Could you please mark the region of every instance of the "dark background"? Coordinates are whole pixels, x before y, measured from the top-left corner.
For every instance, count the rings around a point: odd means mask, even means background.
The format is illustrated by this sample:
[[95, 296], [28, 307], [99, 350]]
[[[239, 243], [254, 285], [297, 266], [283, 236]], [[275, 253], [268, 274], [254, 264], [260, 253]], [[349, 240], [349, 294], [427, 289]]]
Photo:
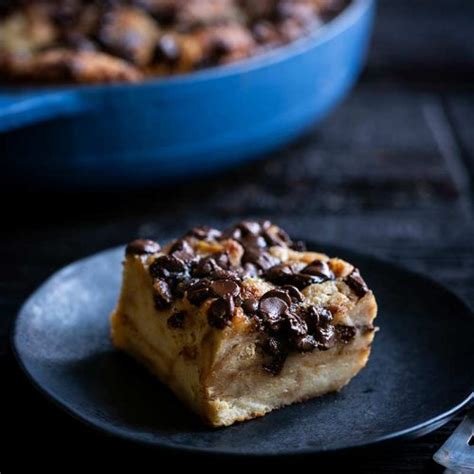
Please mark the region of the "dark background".
[[[0, 250], [0, 350], [2, 430], [9, 440], [0, 447], [0, 470], [8, 461], [40, 468], [84, 464], [85, 469], [92, 469], [97, 459], [105, 460], [108, 466], [160, 468], [168, 458], [159, 451], [132, 445], [100, 435], [59, 411], [34, 390], [17, 367], [9, 350], [8, 329], [20, 304], [48, 275], [71, 261], [142, 235], [161, 238], [179, 233], [194, 224], [222, 225], [246, 216], [267, 217], [286, 228], [291, 234], [359, 249], [367, 253], [380, 255], [434, 277], [474, 306], [473, 184], [474, 162], [474, 0], [381, 0], [369, 63], [357, 87], [348, 100], [320, 126], [289, 147], [241, 169], [160, 189], [128, 193], [40, 195], [19, 188], [17, 194], [3, 195], [3, 221]], [[442, 472], [430, 459], [461, 419], [461, 415], [440, 430], [415, 441], [398, 443], [336, 456], [305, 460], [312, 469], [341, 468], [355, 472]], [[176, 469], [182, 461], [203, 462], [223, 468], [237, 463], [215, 458], [195, 458], [172, 457]], [[291, 459], [291, 467], [300, 465]]]

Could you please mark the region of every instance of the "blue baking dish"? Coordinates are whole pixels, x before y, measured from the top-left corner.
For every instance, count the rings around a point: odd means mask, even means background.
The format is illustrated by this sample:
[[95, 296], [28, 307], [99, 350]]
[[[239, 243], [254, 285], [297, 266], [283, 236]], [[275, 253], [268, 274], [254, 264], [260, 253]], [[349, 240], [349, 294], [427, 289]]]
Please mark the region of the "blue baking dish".
[[213, 68], [180, 76], [153, 79], [137, 84], [100, 85], [35, 88], [0, 87], [0, 152], [2, 160], [2, 182], [14, 186], [21, 181], [77, 187], [137, 186], [166, 182], [179, 177], [193, 176], [228, 166], [263, 154], [294, 138], [309, 125], [322, 119], [345, 95], [356, 80], [364, 62], [369, 42], [374, 13], [374, 0], [354, 0], [341, 14], [313, 34], [265, 54], [231, 65]]

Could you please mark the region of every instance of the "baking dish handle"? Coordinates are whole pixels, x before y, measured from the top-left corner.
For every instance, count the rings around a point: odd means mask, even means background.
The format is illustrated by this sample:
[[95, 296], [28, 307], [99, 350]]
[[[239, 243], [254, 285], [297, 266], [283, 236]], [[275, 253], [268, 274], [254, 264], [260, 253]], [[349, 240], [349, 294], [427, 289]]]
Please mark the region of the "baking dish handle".
[[18, 129], [30, 125], [62, 117], [76, 115], [83, 112], [89, 108], [83, 96], [74, 91], [57, 91], [55, 92], [17, 93], [9, 93], [0, 92], [0, 133]]

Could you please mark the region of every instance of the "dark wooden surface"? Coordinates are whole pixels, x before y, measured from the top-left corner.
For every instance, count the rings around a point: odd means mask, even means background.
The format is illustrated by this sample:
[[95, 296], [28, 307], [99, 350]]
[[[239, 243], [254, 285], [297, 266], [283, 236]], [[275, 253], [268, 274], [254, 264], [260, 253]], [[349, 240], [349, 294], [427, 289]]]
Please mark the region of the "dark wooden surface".
[[[59, 450], [68, 461], [91, 469], [98, 457], [113, 465], [160, 469], [166, 454], [102, 436], [60, 412], [33, 389], [15, 364], [8, 345], [8, 329], [21, 302], [47, 276], [65, 264], [86, 255], [122, 243], [139, 235], [156, 237], [178, 233], [192, 224], [208, 223], [219, 225], [247, 216], [268, 217], [283, 225], [293, 234], [336, 243], [386, 257], [427, 274], [447, 285], [474, 307], [474, 232], [473, 209], [474, 145], [474, 2], [470, 0], [380, 0], [378, 18], [369, 64], [352, 96], [323, 123], [286, 149], [240, 169], [159, 190], [151, 189], [135, 193], [52, 195], [4, 195], [0, 275], [0, 350], [2, 431], [7, 437], [0, 449], [0, 471], [10, 461], [32, 464], [38, 468], [67, 466], [56, 454]], [[336, 467], [353, 472], [442, 472], [430, 459], [462, 417], [458, 415], [451, 423], [421, 439], [304, 461], [320, 471]], [[192, 461], [223, 468], [229, 465], [228, 460], [177, 457], [171, 458], [176, 463]], [[296, 468], [298, 460], [285, 461]], [[20, 447], [25, 455], [17, 455]]]

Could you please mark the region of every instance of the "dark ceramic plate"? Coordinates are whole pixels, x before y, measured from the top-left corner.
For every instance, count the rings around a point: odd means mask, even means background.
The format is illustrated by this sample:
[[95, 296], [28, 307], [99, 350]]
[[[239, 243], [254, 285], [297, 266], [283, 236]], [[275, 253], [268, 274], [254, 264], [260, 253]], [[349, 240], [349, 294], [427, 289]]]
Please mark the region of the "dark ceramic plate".
[[122, 249], [113, 249], [72, 264], [55, 274], [32, 295], [20, 311], [14, 331], [13, 340], [18, 360], [31, 379], [46, 395], [73, 415], [100, 430], [132, 440], [178, 450], [246, 455], [273, 455], [321, 452], [371, 444], [389, 439], [421, 435], [438, 427], [470, 400], [474, 384], [474, 352], [473, 348], [474, 320], [471, 312], [457, 297], [431, 280], [387, 263], [340, 248], [311, 246], [354, 262], [359, 267], [378, 298], [380, 332], [376, 335], [372, 355], [367, 367], [341, 392], [276, 411], [262, 418], [223, 429], [209, 429], [183, 407], [168, 390], [132, 360], [114, 350], [110, 342], [108, 316], [117, 299], [121, 275]]

